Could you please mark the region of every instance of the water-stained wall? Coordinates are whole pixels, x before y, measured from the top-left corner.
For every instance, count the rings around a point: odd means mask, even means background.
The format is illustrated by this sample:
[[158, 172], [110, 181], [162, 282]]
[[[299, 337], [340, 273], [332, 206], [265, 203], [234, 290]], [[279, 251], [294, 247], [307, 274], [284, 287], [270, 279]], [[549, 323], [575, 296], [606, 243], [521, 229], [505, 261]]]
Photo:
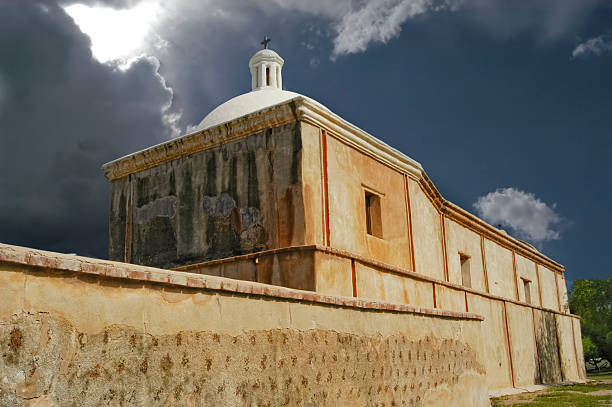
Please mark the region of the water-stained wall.
[[177, 159], [114, 181], [111, 200], [110, 245], [110, 259], [163, 267], [170, 267], [255, 252], [268, 249], [304, 244], [304, 216], [301, 182], [301, 137], [298, 122], [260, 132], [243, 139]]

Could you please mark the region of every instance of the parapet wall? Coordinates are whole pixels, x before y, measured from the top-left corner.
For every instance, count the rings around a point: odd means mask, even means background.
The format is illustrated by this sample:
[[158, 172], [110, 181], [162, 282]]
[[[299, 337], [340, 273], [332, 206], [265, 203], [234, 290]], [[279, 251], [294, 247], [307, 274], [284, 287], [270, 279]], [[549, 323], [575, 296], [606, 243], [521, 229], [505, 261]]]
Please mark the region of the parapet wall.
[[483, 348], [488, 339], [481, 334], [482, 317], [475, 314], [422, 308], [414, 306], [334, 296], [212, 276], [178, 272], [0, 245], [0, 342], [2, 346], [0, 396], [0, 405], [168, 405], [224, 405], [229, 406], [276, 405], [418, 405], [489, 406]]

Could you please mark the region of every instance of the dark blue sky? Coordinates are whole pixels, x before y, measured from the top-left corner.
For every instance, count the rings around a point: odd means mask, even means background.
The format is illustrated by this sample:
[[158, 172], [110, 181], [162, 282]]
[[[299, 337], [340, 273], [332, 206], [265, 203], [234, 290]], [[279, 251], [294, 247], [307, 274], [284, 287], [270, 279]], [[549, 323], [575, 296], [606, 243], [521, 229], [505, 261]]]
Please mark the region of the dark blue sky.
[[[285, 60], [283, 75], [285, 88], [315, 98], [338, 114], [420, 162], [443, 196], [475, 214], [477, 198], [511, 187], [514, 195], [497, 194], [483, 215], [509, 210], [516, 222], [503, 225], [510, 233], [531, 241], [547, 255], [566, 266], [568, 280], [610, 277], [612, 270], [608, 260], [612, 222], [608, 209], [612, 194], [612, 4], [608, 1], [538, 1], [518, 7], [502, 0], [426, 1], [374, 0], [370, 2], [338, 2], [338, 6], [316, 1], [309, 6], [288, 0], [255, 3], [182, 0], [160, 8], [148, 38], [137, 52], [147, 54], [125, 70], [97, 60], [90, 50], [91, 42], [62, 7], [73, 2], [4, 0], [0, 5], [0, 242], [106, 257], [108, 186], [99, 168], [102, 163], [164, 140], [198, 122], [218, 104], [251, 88], [247, 63], [264, 34], [274, 39], [270, 44]], [[120, 10], [155, 0], [89, 0], [82, 3], [110, 5]], [[407, 14], [404, 3], [421, 5]], [[548, 237], [532, 238], [542, 231]]]

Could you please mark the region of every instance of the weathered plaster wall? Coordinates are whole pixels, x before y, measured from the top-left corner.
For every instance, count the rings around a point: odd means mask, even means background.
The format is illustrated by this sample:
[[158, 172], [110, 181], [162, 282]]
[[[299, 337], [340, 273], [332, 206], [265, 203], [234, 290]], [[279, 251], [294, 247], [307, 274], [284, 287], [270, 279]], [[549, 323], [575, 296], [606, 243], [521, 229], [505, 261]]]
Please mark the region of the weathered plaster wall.
[[557, 383], [563, 381], [563, 379], [559, 357], [559, 348], [556, 319], [554, 314], [539, 310], [535, 310], [534, 313], [537, 351], [540, 370], [541, 383]]
[[304, 244], [306, 238], [301, 176], [302, 143], [299, 122], [260, 132], [243, 139], [177, 159], [131, 175], [113, 182], [111, 202], [110, 247], [110, 259], [123, 260], [124, 247], [120, 236], [126, 236], [131, 245], [128, 249], [130, 262], [163, 267], [170, 267], [226, 257], [268, 249]]
[[516, 253], [515, 257], [517, 273], [517, 282], [519, 290], [519, 301], [524, 302], [526, 301], [524, 284], [522, 278], [531, 281], [530, 286], [531, 304], [541, 306], [539, 295], [540, 288], [536, 271], [536, 267], [534, 262]]
[[[410, 245], [403, 175], [339, 141], [331, 135], [327, 135], [327, 155], [329, 199], [330, 205], [330, 225], [331, 245], [336, 248], [348, 251], [401, 267], [411, 269]], [[366, 189], [380, 196], [381, 202], [382, 238], [366, 234], [366, 220], [365, 193]]]
[[460, 311], [466, 311], [466, 296], [464, 291], [450, 287], [438, 284], [436, 284], [436, 307], [442, 309]]
[[[356, 267], [356, 279], [357, 295], [366, 298], [379, 298], [391, 302], [410, 304], [415, 304], [409, 299], [415, 297], [414, 292], [411, 293], [410, 287], [407, 283], [405, 277], [396, 274], [385, 272], [375, 267], [370, 266], [357, 262]], [[433, 308], [433, 304], [429, 303], [426, 305]]]
[[512, 253], [511, 251], [485, 238], [484, 247], [486, 264], [489, 281], [489, 285], [490, 293], [499, 296], [512, 299], [516, 299], [516, 290], [514, 280]]
[[506, 329], [504, 317], [503, 303], [499, 301], [494, 301], [475, 295], [470, 295], [468, 299], [471, 311], [483, 316], [484, 320], [482, 326], [482, 341], [480, 345], [483, 353], [487, 355], [485, 362], [487, 374], [487, 381], [490, 389], [502, 389], [512, 387], [511, 371], [508, 351], [507, 348]]
[[442, 231], [440, 218], [440, 214], [422, 190], [416, 181], [410, 179], [408, 183], [409, 187], [409, 195], [412, 217], [412, 223], [415, 264], [415, 269], [418, 273], [442, 280], [444, 280], [444, 266], [442, 246]]
[[572, 333], [574, 337], [574, 341], [576, 354], [577, 368], [578, 375], [582, 380], [586, 379], [586, 369], [582, 343], [581, 328], [581, 324], [579, 319], [572, 319]]
[[323, 175], [322, 170], [323, 162], [321, 140], [321, 130], [317, 127], [304, 122], [300, 122], [302, 138], [302, 178], [303, 198], [304, 202], [306, 235], [304, 240], [306, 244], [314, 244], [325, 245], [324, 191], [323, 188]]
[[[489, 406], [482, 356], [478, 351], [481, 320], [469, 315], [433, 313], [379, 303], [358, 303], [351, 306], [349, 301], [254, 283], [105, 262], [84, 258], [36, 253], [22, 256], [18, 249], [3, 247], [0, 264], [0, 302], [0, 341], [3, 351], [0, 360], [0, 404], [13, 406], [116, 405], [221, 405], [232, 406], [255, 405], [350, 405]], [[260, 295], [245, 294], [256, 289]]]
[[284, 250], [284, 249], [253, 253], [235, 257], [178, 267], [177, 270], [195, 273], [257, 282], [298, 289], [317, 291], [315, 269], [314, 250], [306, 246], [301, 246], [292, 250]]
[[538, 266], [538, 270], [540, 275], [540, 279], [542, 288], [542, 306], [546, 308], [552, 309], [559, 310], [558, 302], [557, 297], [557, 288], [555, 282], [555, 273], [547, 268], [543, 266]]
[[555, 276], [557, 280], [558, 296], [560, 304], [560, 310], [563, 312], [569, 312], [569, 302], [566, 282], [563, 274], [555, 273]]
[[[534, 331], [533, 308], [507, 303], [506, 306], [507, 318], [509, 327], [510, 347], [512, 353], [512, 357], [514, 380], [515, 387], [527, 386], [540, 383], [539, 372], [539, 368], [537, 364], [538, 357]], [[549, 355], [543, 354], [542, 357], [550, 357]], [[574, 356], [573, 350], [570, 356]]]
[[449, 281], [456, 284], [462, 284], [460, 253], [470, 257], [469, 262], [471, 281], [471, 287], [484, 292], [486, 291], [486, 287], [481, 246], [481, 239], [479, 235], [472, 231], [447, 218], [445, 218], [445, 226], [449, 277]]
[[[319, 252], [315, 252], [315, 261], [316, 291], [323, 294], [347, 296], [353, 296], [352, 271], [351, 260], [346, 258]], [[378, 299], [384, 300], [383, 297]]]
[[564, 381], [575, 381], [581, 379], [581, 368], [579, 363], [575, 357], [573, 357], [576, 353], [576, 348], [579, 344], [581, 347], [581, 341], [575, 344], [575, 339], [573, 335], [572, 324], [572, 320], [559, 315], [555, 315], [556, 320], [557, 334], [559, 345], [559, 353], [561, 364], [561, 370]]

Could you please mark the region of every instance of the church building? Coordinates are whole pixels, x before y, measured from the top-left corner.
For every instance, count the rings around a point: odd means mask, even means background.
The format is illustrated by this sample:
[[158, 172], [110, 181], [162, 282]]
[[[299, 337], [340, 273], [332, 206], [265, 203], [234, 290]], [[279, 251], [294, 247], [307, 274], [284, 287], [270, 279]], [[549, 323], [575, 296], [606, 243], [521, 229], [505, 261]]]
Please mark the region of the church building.
[[113, 260], [264, 283], [333, 295], [381, 300], [435, 309], [471, 312], [483, 315], [482, 330], [488, 385], [493, 389], [584, 379], [579, 319], [569, 314], [564, 267], [540, 253], [534, 246], [512, 237], [445, 199], [432, 183], [421, 164], [354, 125], [311, 98], [282, 89], [283, 58], [269, 48], [255, 53], [249, 62], [252, 90], [218, 106], [201, 121], [195, 132], [111, 162], [102, 168], [112, 184], [110, 231], [110, 256]]

